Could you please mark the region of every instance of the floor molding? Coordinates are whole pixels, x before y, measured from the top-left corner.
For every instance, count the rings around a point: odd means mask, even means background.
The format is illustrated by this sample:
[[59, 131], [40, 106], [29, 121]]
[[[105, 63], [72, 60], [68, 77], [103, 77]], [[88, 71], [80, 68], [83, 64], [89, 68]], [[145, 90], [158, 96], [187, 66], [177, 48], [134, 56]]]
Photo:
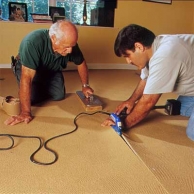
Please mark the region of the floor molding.
[[[87, 63], [89, 69], [125, 69], [132, 70], [136, 70], [138, 69], [134, 66], [127, 64], [120, 64], [104, 63], [105, 64], [101, 63]], [[69, 65], [68, 63], [66, 70], [76, 70], [76, 65], [70, 63]], [[11, 65], [9, 64], [0, 64], [0, 68], [11, 68]]]

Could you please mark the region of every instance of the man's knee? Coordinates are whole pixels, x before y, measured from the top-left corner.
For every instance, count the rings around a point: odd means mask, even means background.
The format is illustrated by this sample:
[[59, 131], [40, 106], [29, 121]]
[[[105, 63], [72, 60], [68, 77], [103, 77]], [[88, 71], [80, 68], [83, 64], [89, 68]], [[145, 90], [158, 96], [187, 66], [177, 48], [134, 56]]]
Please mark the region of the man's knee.
[[50, 94], [46, 95], [44, 94], [46, 93], [41, 94], [40, 92], [34, 92], [31, 94], [35, 94], [31, 96], [31, 105], [35, 105], [36, 104], [41, 103], [48, 100], [57, 101], [59, 101], [65, 99], [65, 92], [63, 92], [55, 94], [49, 95]]
[[63, 93], [56, 95], [52, 96], [52, 99], [51, 100], [55, 101], [59, 101], [65, 99], [65, 93]]
[[187, 136], [192, 140], [194, 141], [194, 107], [190, 118], [188, 124], [186, 131]]
[[56, 91], [54, 93], [53, 90], [50, 94], [50, 96], [51, 100], [55, 101], [59, 101], [65, 99], [66, 95], [66, 89], [64, 86], [63, 89], [54, 90]]
[[181, 102], [181, 107], [180, 114], [183, 116], [190, 117], [193, 109], [194, 107], [194, 97], [192, 96], [179, 96], [177, 100]]

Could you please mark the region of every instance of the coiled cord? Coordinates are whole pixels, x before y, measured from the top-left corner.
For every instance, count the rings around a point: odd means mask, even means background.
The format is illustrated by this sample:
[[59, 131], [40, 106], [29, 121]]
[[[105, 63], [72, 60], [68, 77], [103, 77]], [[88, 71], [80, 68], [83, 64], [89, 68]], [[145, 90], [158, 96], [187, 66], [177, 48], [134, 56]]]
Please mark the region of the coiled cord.
[[[9, 147], [1, 148], [0, 149], [1, 150], [8, 150], [13, 148], [14, 144], [14, 137], [19, 138], [29, 138], [38, 139], [39, 141], [39, 147], [32, 153], [30, 157], [30, 161], [36, 164], [41, 165], [51, 165], [55, 163], [58, 159], [58, 155], [57, 152], [48, 147], [47, 144], [53, 140], [66, 135], [70, 134], [74, 132], [78, 129], [77, 120], [81, 115], [93, 115], [98, 113], [110, 115], [110, 113], [102, 111], [98, 111], [91, 113], [83, 112], [79, 113], [74, 119], [73, 124], [74, 122], [75, 127], [72, 131], [55, 136], [52, 137], [48, 139], [44, 142], [40, 137], [36, 136], [24, 136], [12, 134], [0, 134], [0, 138], [1, 136], [8, 137], [11, 141], [11, 145]], [[54, 156], [54, 160], [50, 162], [41, 162], [36, 160], [35, 157], [35, 155], [43, 148], [52, 153]]]

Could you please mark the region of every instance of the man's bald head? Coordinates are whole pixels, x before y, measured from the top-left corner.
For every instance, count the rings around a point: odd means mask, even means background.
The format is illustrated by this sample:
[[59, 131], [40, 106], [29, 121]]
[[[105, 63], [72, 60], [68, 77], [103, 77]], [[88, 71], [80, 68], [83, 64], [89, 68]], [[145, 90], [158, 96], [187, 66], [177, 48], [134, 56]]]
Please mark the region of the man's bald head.
[[62, 41], [60, 40], [71, 39], [73, 42], [73, 39], [76, 43], [77, 42], [78, 36], [78, 32], [76, 26], [69, 21], [65, 20], [60, 20], [56, 22], [57, 23], [52, 24], [49, 30], [49, 36], [52, 37], [54, 35], [56, 38], [57, 42]]
[[49, 30], [49, 35], [51, 39], [53, 51], [58, 53], [62, 55], [62, 56], [66, 56], [68, 54], [72, 52], [72, 48], [77, 44], [78, 36], [78, 32], [76, 27], [75, 26], [75, 25], [68, 21], [64, 20], [60, 20], [53, 24], [51, 26]]

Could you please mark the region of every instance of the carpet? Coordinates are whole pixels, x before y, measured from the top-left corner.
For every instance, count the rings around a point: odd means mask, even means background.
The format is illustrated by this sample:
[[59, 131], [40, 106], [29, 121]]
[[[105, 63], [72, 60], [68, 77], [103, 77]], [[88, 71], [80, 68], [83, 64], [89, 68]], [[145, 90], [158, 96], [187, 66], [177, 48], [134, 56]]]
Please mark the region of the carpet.
[[[26, 136], [38, 136], [44, 141], [61, 134], [63, 135], [48, 142], [47, 146], [58, 154], [58, 160], [53, 165], [39, 165], [30, 161], [30, 156], [39, 147], [39, 141], [34, 138], [22, 138], [14, 137], [14, 148], [7, 150], [0, 150], [1, 171], [0, 176], [0, 194], [68, 194], [72, 193], [79, 194], [125, 194], [148, 194], [155, 193], [189, 194], [194, 193], [194, 142], [188, 139], [185, 134], [188, 118], [180, 116], [169, 116], [164, 113], [164, 110], [155, 110], [151, 112], [145, 120], [124, 134], [126, 138], [137, 154], [136, 156], [133, 152], [118, 134], [110, 127], [101, 127], [101, 123], [107, 118], [107, 115], [100, 113], [89, 115], [85, 114], [83, 107], [76, 95], [76, 91], [81, 90], [81, 85], [77, 71], [64, 71], [65, 82], [67, 94], [66, 99], [59, 101], [48, 101], [32, 107], [32, 112], [34, 119], [28, 124], [23, 123], [13, 126], [8, 126], [4, 125], [4, 121], [9, 117], [3, 110], [0, 110], [0, 134], [10, 134]], [[90, 70], [90, 84], [103, 103], [103, 111], [112, 112], [120, 102], [127, 99], [134, 90], [139, 79], [138, 72], [133, 70]], [[12, 95], [17, 97], [18, 89], [15, 79], [10, 69], [0, 69], [0, 91], [0, 96]], [[34, 157], [36, 161], [47, 163], [54, 161], [54, 155], [43, 147]], [[10, 139], [4, 136], [0, 136], [0, 148], [9, 147], [11, 143]], [[164, 94], [157, 104], [164, 104], [167, 99], [172, 98], [176, 98], [176, 94]], [[77, 129], [75, 130], [74, 118], [80, 113], [84, 113], [79, 116], [76, 121]]]

